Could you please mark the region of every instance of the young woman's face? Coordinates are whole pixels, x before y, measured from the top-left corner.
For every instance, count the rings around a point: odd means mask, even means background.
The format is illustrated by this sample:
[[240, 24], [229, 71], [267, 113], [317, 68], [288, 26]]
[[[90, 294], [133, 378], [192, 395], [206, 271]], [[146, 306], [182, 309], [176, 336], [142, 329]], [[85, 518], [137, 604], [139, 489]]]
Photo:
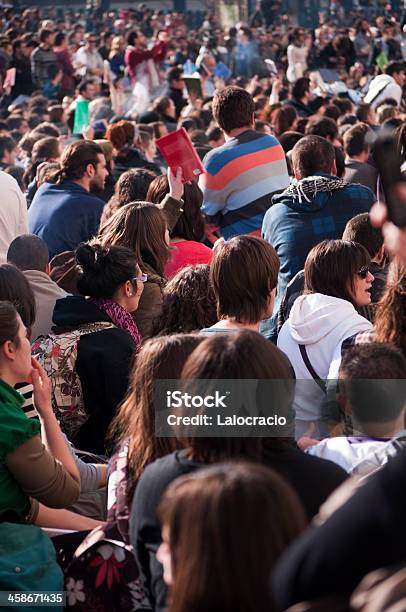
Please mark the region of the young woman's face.
[[374, 276], [370, 272], [368, 266], [364, 266], [355, 276], [353, 293], [355, 301], [358, 306], [363, 306], [367, 305], [371, 303], [371, 298], [370, 291], [372, 283]]
[[15, 355], [15, 359], [13, 363], [13, 368], [16, 379], [19, 382], [25, 382], [29, 378], [32, 369], [31, 358], [31, 348], [27, 333], [27, 330], [18, 314], [19, 327], [17, 341], [14, 345], [16, 350]]
[[162, 542], [158, 548], [156, 556], [158, 560], [163, 566], [163, 575], [165, 583], [169, 586], [173, 583], [172, 565], [172, 561], [170, 548], [169, 541], [169, 531], [168, 527], [164, 526], [162, 530]]

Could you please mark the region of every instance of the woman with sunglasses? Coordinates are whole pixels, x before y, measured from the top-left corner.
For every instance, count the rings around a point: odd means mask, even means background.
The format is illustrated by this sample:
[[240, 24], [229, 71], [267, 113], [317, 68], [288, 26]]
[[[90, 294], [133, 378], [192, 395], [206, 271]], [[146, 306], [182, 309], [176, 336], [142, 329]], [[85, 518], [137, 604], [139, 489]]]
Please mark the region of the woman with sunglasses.
[[359, 314], [356, 309], [371, 302], [370, 288], [375, 277], [369, 272], [370, 257], [366, 249], [361, 245], [355, 242], [341, 240], [325, 240], [311, 249], [306, 259], [304, 271], [305, 277], [304, 294], [297, 298], [292, 307], [288, 320], [283, 324], [278, 339], [278, 346], [288, 356], [295, 371], [297, 381], [294, 405], [296, 413], [296, 439], [307, 434], [319, 438], [328, 434], [321, 418], [321, 409], [326, 393], [325, 380], [337, 378], [343, 342], [358, 333], [372, 329], [372, 324]]
[[[74, 369], [80, 381], [85, 418], [73, 422], [62, 412], [61, 425], [65, 422], [65, 431], [77, 448], [99, 454], [106, 454], [105, 441], [106, 433], [116, 409], [126, 392], [132, 357], [141, 340], [137, 326], [131, 314], [137, 309], [147, 276], [141, 272], [136, 256], [132, 250], [121, 246], [103, 247], [99, 242], [79, 245], [75, 253], [79, 276], [77, 287], [81, 295], [69, 296], [56, 302], [53, 317], [59, 335], [51, 336], [57, 354], [64, 350], [68, 354], [63, 335], [76, 330], [80, 333], [77, 343], [77, 355]], [[33, 352], [44, 350], [39, 339], [34, 345]], [[67, 393], [72, 393], [68, 386], [72, 375], [69, 371], [66, 379]]]

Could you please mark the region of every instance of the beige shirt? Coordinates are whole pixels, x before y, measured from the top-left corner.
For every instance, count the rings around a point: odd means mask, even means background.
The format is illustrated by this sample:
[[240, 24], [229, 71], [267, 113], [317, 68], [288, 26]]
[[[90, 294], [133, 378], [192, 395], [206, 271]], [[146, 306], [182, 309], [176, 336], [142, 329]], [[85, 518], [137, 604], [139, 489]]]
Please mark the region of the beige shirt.
[[5, 263], [8, 249], [10, 244], [16, 237], [29, 232], [28, 227], [28, 219], [26, 199], [14, 178], [3, 171], [0, 171], [0, 264]]
[[23, 272], [35, 295], [36, 305], [37, 310], [35, 322], [32, 328], [31, 341], [34, 341], [38, 336], [51, 334], [53, 324], [52, 319], [54, 307], [57, 300], [66, 297], [68, 294], [53, 281], [46, 273], [35, 270], [27, 270]]

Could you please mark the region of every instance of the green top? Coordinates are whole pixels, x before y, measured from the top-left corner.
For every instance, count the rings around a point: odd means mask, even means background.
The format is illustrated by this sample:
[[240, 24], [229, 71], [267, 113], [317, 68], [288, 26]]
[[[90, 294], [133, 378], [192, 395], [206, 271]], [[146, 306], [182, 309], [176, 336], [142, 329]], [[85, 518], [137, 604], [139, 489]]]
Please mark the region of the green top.
[[7, 511], [14, 511], [22, 515], [28, 510], [29, 498], [23, 491], [5, 464], [5, 459], [9, 453], [11, 453], [25, 442], [40, 433], [40, 423], [36, 420], [27, 418], [22, 408], [24, 401], [22, 395], [2, 380], [0, 380], [0, 515]]

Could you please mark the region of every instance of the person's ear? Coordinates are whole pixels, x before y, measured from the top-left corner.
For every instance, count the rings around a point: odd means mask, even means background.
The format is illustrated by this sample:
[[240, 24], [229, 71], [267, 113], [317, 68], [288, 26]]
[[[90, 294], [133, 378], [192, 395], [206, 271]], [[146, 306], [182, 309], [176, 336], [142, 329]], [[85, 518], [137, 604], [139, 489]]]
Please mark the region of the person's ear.
[[89, 178], [93, 178], [95, 174], [95, 169], [93, 165], [94, 164], [88, 164], [86, 168], [86, 172]]
[[334, 176], [337, 176], [337, 171], [336, 160], [334, 159], [331, 167], [331, 171], [330, 174]]
[[127, 280], [123, 285], [123, 292], [124, 292], [126, 297], [131, 297], [135, 295], [135, 291], [133, 285], [130, 280]]
[[48, 262], [46, 265], [45, 272], [49, 277], [51, 269], [50, 266], [50, 265]]
[[16, 352], [16, 348], [13, 342], [9, 340], [2, 345], [0, 350], [2, 355], [3, 356], [7, 359], [13, 361], [15, 360]]
[[255, 127], [255, 115], [253, 112], [251, 122], [252, 129], [253, 128]]

